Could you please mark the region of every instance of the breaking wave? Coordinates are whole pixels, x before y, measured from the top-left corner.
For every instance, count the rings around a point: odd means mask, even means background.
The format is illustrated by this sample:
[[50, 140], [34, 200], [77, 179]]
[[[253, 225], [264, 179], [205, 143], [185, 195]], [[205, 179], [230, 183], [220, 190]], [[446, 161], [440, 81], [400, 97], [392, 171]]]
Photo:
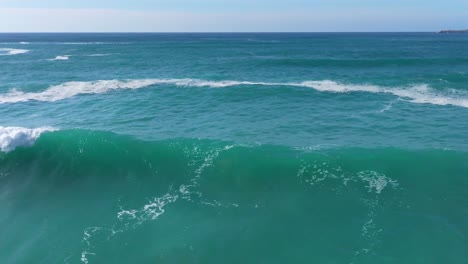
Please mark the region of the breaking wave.
[[[257, 86], [281, 86], [304, 87], [313, 89], [320, 92], [341, 93], [376, 93], [389, 94], [413, 103], [420, 103], [438, 105], [450, 105], [468, 108], [468, 95], [465, 91], [449, 90], [439, 91], [432, 88], [425, 84], [402, 87], [386, 87], [374, 85], [345, 84], [329, 80], [317, 81], [291, 82], [287, 83], [273, 82], [229, 81], [231, 80], [217, 81], [194, 79], [137, 79], [135, 80], [104, 80], [85, 82], [68, 82], [50, 87], [44, 91], [38, 92], [25, 92], [14, 90], [0, 95], [0, 103], [13, 103], [31, 101], [54, 101], [61, 100], [82, 94], [98, 94], [120, 89], [137, 89], [157, 85], [172, 85], [186, 87], [204, 87], [219, 88], [235, 86], [244, 86], [248, 85]], [[55, 59], [68, 59], [68, 55], [55, 57]]]
[[71, 55], [61, 55], [57, 56], [53, 59], [48, 59], [49, 61], [64, 60], [68, 60]]
[[27, 53], [30, 51], [26, 49], [22, 49], [4, 48], [0, 48], [0, 56], [6, 56], [22, 54]]
[[39, 137], [43, 132], [52, 131], [57, 130], [50, 127], [43, 127], [31, 129], [27, 128], [19, 127], [4, 127], [0, 126], [0, 150], [4, 152], [8, 152], [13, 150], [18, 147], [23, 146], [32, 146]]
[[[341, 148], [312, 152], [296, 150], [282, 146], [242, 146], [216, 140], [176, 139], [157, 141], [144, 141], [107, 132], [75, 129], [44, 133], [31, 148], [23, 148], [0, 155], [0, 178], [6, 190], [16, 190], [2, 194], [5, 201], [18, 199], [25, 195], [29, 197], [55, 197], [70, 190], [75, 190], [84, 209], [104, 211], [99, 217], [79, 218], [87, 221], [82, 225], [74, 225], [72, 239], [78, 240], [77, 247], [69, 256], [73, 262], [96, 263], [109, 257], [107, 249], [122, 241], [134, 238], [134, 231], [147, 233], [150, 224], [156, 221], [164, 228], [166, 223], [179, 223], [184, 216], [188, 220], [182, 224], [189, 226], [194, 212], [208, 217], [200, 220], [232, 227], [239, 226], [238, 221], [226, 221], [227, 218], [212, 218], [214, 213], [246, 219], [246, 223], [257, 226], [270, 223], [285, 215], [293, 217], [321, 217], [311, 226], [309, 221], [296, 222], [300, 228], [336, 230], [335, 222], [328, 223], [327, 219], [343, 218], [353, 232], [346, 250], [352, 254], [352, 262], [357, 263], [378, 252], [380, 242], [387, 238], [386, 233], [392, 232], [393, 226], [381, 220], [390, 213], [400, 213], [406, 207], [418, 202], [407, 203], [407, 194], [411, 192], [422, 193], [428, 192], [426, 181], [455, 182], [466, 174], [467, 153], [438, 150], [409, 151], [401, 149], [357, 149]], [[45, 129], [1, 128], [26, 134], [27, 142], [33, 142]], [[75, 207], [67, 206], [68, 214], [81, 216]], [[189, 239], [196, 239], [201, 232], [191, 233]], [[36, 199], [48, 206], [50, 199]], [[324, 212], [330, 212], [330, 218], [321, 216]], [[81, 242], [77, 236], [78, 232], [82, 232]], [[235, 235], [221, 230], [235, 239]], [[307, 210], [306, 214], [295, 214]], [[95, 201], [96, 207], [89, 207]], [[106, 207], [100, 199], [105, 199]]]

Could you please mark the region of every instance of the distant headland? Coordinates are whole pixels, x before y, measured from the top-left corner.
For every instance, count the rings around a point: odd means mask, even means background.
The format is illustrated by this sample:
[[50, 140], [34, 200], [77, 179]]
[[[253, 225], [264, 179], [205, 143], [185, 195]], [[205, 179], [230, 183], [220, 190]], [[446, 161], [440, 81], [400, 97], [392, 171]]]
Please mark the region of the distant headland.
[[442, 30], [437, 33], [468, 33], [468, 29], [464, 30]]

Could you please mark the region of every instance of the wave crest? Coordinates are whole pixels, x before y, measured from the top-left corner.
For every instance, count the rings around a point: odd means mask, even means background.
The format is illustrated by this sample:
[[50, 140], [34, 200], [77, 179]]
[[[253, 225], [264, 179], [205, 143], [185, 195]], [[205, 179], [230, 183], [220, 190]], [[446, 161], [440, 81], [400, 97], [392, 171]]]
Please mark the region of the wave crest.
[[71, 55], [61, 55], [57, 56], [53, 59], [48, 59], [49, 61], [64, 60], [68, 60]]
[[22, 54], [29, 52], [30, 51], [26, 49], [22, 49], [4, 48], [0, 48], [0, 56], [8, 56]]
[[384, 87], [373, 85], [355, 85], [343, 84], [327, 80], [325, 81], [311, 81], [303, 82], [296, 85], [307, 87], [324, 92], [346, 93], [357, 92], [380, 93], [390, 94], [409, 101], [413, 103], [420, 103], [438, 105], [451, 105], [468, 108], [468, 93], [461, 91], [450, 90], [442, 92], [434, 89], [425, 84], [406, 87], [397, 87], [393, 88], [389, 87]]
[[57, 130], [50, 127], [41, 127], [32, 129], [20, 127], [4, 127], [0, 126], [0, 150], [4, 152], [9, 152], [20, 146], [32, 146], [39, 137], [43, 132], [52, 131]]
[[[163, 85], [161, 84], [189, 87], [204, 87], [219, 88], [246, 85], [273, 86], [281, 86], [304, 87], [313, 89], [320, 92], [341, 93], [353, 93], [360, 92], [389, 94], [414, 103], [422, 103], [438, 105], [451, 105], [468, 108], [468, 95], [465, 91], [451, 90], [438, 91], [425, 84], [405, 87], [386, 87], [374, 85], [345, 84], [329, 80], [315, 81], [293, 82], [284, 83], [278, 82], [262, 82], [240, 81], [223, 80], [217, 81], [194, 79], [136, 79], [134, 80], [103, 80], [87, 82], [68, 82], [50, 87], [44, 91], [27, 93], [15, 90], [5, 94], [0, 94], [0, 103], [12, 103], [23, 102], [32, 100], [37, 101], [54, 101], [61, 100], [82, 94], [98, 94], [120, 89], [137, 89], [155, 85]], [[55, 59], [64, 59], [68, 56], [59, 56]]]

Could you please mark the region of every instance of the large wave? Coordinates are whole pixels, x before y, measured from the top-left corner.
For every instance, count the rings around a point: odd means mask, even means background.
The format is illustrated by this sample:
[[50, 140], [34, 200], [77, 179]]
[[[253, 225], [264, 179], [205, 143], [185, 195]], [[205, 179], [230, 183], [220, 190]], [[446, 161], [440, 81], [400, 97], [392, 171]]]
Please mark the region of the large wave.
[[387, 87], [374, 85], [360, 84], [345, 84], [329, 80], [296, 82], [265, 82], [237, 81], [227, 80], [217, 81], [194, 79], [137, 79], [133, 80], [104, 80], [85, 82], [68, 82], [53, 86], [41, 92], [25, 92], [14, 90], [0, 95], [0, 103], [14, 103], [30, 101], [54, 101], [61, 100], [82, 94], [99, 94], [108, 92], [112, 90], [125, 89], [137, 89], [157, 85], [171, 85], [189, 87], [204, 87], [219, 88], [237, 86], [285, 86], [310, 88], [320, 92], [341, 93], [375, 93], [390, 94], [414, 103], [422, 103], [438, 105], [451, 105], [468, 108], [468, 95], [465, 91], [450, 90], [438, 91], [425, 84], [402, 87]]
[[[0, 177], [3, 201], [29, 201], [36, 208], [53, 208], [39, 213], [33, 210], [33, 215], [50, 217], [52, 224], [59, 224], [74, 231], [65, 234], [70, 243], [81, 242], [70, 254], [67, 250], [57, 258], [57, 263], [67, 257], [86, 263], [91, 260], [107, 259], [115, 254], [114, 243], [133, 242], [131, 234], [135, 229], [146, 232], [149, 223], [156, 221], [164, 228], [167, 222], [189, 226], [193, 222], [223, 225], [223, 229], [213, 235], [225, 234], [234, 239], [233, 246], [243, 240], [225, 230], [247, 224], [257, 228], [264, 224], [285, 222], [291, 230], [325, 230], [324, 237], [337, 228], [346, 226], [346, 236], [351, 242], [346, 244], [347, 255], [357, 262], [361, 259], [367, 258], [379, 250], [379, 241], [393, 241], [394, 221], [414, 221], [414, 217], [431, 223], [425, 230], [436, 229], [455, 238], [465, 222], [459, 220], [448, 226], [445, 218], [434, 222], [427, 211], [427, 204], [435, 202], [433, 197], [440, 197], [438, 206], [442, 206], [463, 196], [463, 184], [467, 174], [467, 153], [438, 150], [407, 151], [400, 149], [331, 149], [323, 151], [303, 151], [281, 146], [241, 146], [221, 141], [189, 139], [174, 139], [158, 141], [144, 141], [107, 132], [80, 130], [62, 130], [42, 134], [32, 147], [17, 149], [8, 153], [0, 153]], [[195, 233], [183, 231], [189, 240], [207, 237], [194, 225]], [[48, 213], [59, 206], [61, 213], [77, 218], [67, 218]], [[69, 205], [60, 201], [59, 205], [50, 203], [58, 198], [79, 202]], [[327, 241], [334, 244], [342, 237], [336, 236]], [[344, 219], [341, 225], [333, 224], [336, 219]], [[252, 237], [265, 242], [261, 234]], [[193, 218], [192, 212], [196, 212], [203, 217]], [[419, 209], [411, 209], [412, 215], [405, 210], [411, 206]], [[32, 130], [15, 128], [28, 134]], [[394, 215], [389, 222], [381, 220]], [[407, 230], [401, 230], [400, 236], [406, 235]], [[35, 246], [43, 240], [33, 240]], [[104, 212], [93, 217], [95, 211]], [[141, 239], [141, 235], [136, 235], [134, 239]], [[312, 235], [308, 241], [317, 239]], [[450, 190], [449, 194], [439, 190]], [[231, 221], [226, 218], [237, 216]], [[18, 204], [18, 210], [25, 210]]]

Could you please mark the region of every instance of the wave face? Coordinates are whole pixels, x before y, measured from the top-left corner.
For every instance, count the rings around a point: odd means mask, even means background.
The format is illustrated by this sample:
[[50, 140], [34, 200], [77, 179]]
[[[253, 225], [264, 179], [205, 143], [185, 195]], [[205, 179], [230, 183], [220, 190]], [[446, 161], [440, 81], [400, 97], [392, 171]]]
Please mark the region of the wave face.
[[[464, 211], [468, 170], [466, 153], [447, 151], [407, 151], [399, 149], [338, 149], [323, 151], [301, 151], [279, 146], [242, 146], [219, 141], [180, 139], [160, 141], [141, 141], [105, 132], [76, 130], [64, 130], [42, 134], [33, 146], [0, 154], [1, 223], [5, 228], [0, 246], [9, 249], [0, 255], [3, 263], [23, 263], [32, 258], [54, 263], [66, 260], [70, 263], [126, 263], [116, 252], [123, 252], [135, 262], [141, 263], [149, 256], [175, 262], [196, 258], [205, 263], [216, 263], [225, 259], [227, 253], [236, 263], [248, 254], [252, 261], [269, 260], [287, 260], [299, 245], [308, 245], [308, 250], [301, 253], [301, 259], [343, 262], [384, 261], [387, 257], [386, 248], [394, 243], [398, 244], [390, 254], [396, 258], [409, 251], [452, 244], [451, 252], [455, 262], [467, 257], [463, 231], [466, 226]], [[222, 247], [236, 249], [222, 254], [212, 254]], [[280, 248], [287, 255], [270, 254], [272, 248]], [[51, 255], [41, 248], [60, 248]], [[38, 225], [49, 232], [26, 232], [38, 229]], [[30, 219], [48, 219], [44, 222], [31, 222]], [[18, 254], [19, 250], [27, 250], [30, 254]], [[395, 228], [404, 222], [408, 228]], [[341, 245], [339, 253], [335, 251], [337, 243]], [[450, 196], [444, 193], [445, 188], [450, 190]], [[412, 238], [403, 240], [409, 232]], [[20, 226], [24, 232], [16, 232]]]
[[22, 49], [4, 48], [0, 48], [0, 56], [8, 56], [22, 54], [30, 52], [28, 51], [30, 50]]
[[[310, 81], [285, 83], [263, 82], [237, 81], [225, 80], [227, 81], [216, 81], [193, 79], [139, 79], [137, 80], [104, 80], [89, 82], [68, 82], [58, 85], [50, 87], [42, 92], [30, 93], [26, 93], [15, 90], [6, 94], [0, 95], [0, 103], [15, 103], [28, 101], [32, 100], [37, 101], [54, 101], [66, 99], [77, 95], [86, 94], [98, 94], [120, 89], [137, 89], [157, 85], [172, 85], [186, 87], [202, 87], [219, 88], [237, 86], [280, 86], [303, 87], [311, 88], [317, 91], [323, 92], [340, 93], [355, 93], [357, 92], [390, 94], [402, 99], [415, 103], [422, 103], [438, 105], [451, 105], [468, 108], [468, 93], [452, 90], [443, 92], [439, 92], [426, 85], [420, 85], [403, 88], [398, 88], [384, 87], [372, 85], [363, 85], [343, 84], [328, 80], [322, 81]], [[54, 60], [68, 60], [69, 56], [57, 56]]]

